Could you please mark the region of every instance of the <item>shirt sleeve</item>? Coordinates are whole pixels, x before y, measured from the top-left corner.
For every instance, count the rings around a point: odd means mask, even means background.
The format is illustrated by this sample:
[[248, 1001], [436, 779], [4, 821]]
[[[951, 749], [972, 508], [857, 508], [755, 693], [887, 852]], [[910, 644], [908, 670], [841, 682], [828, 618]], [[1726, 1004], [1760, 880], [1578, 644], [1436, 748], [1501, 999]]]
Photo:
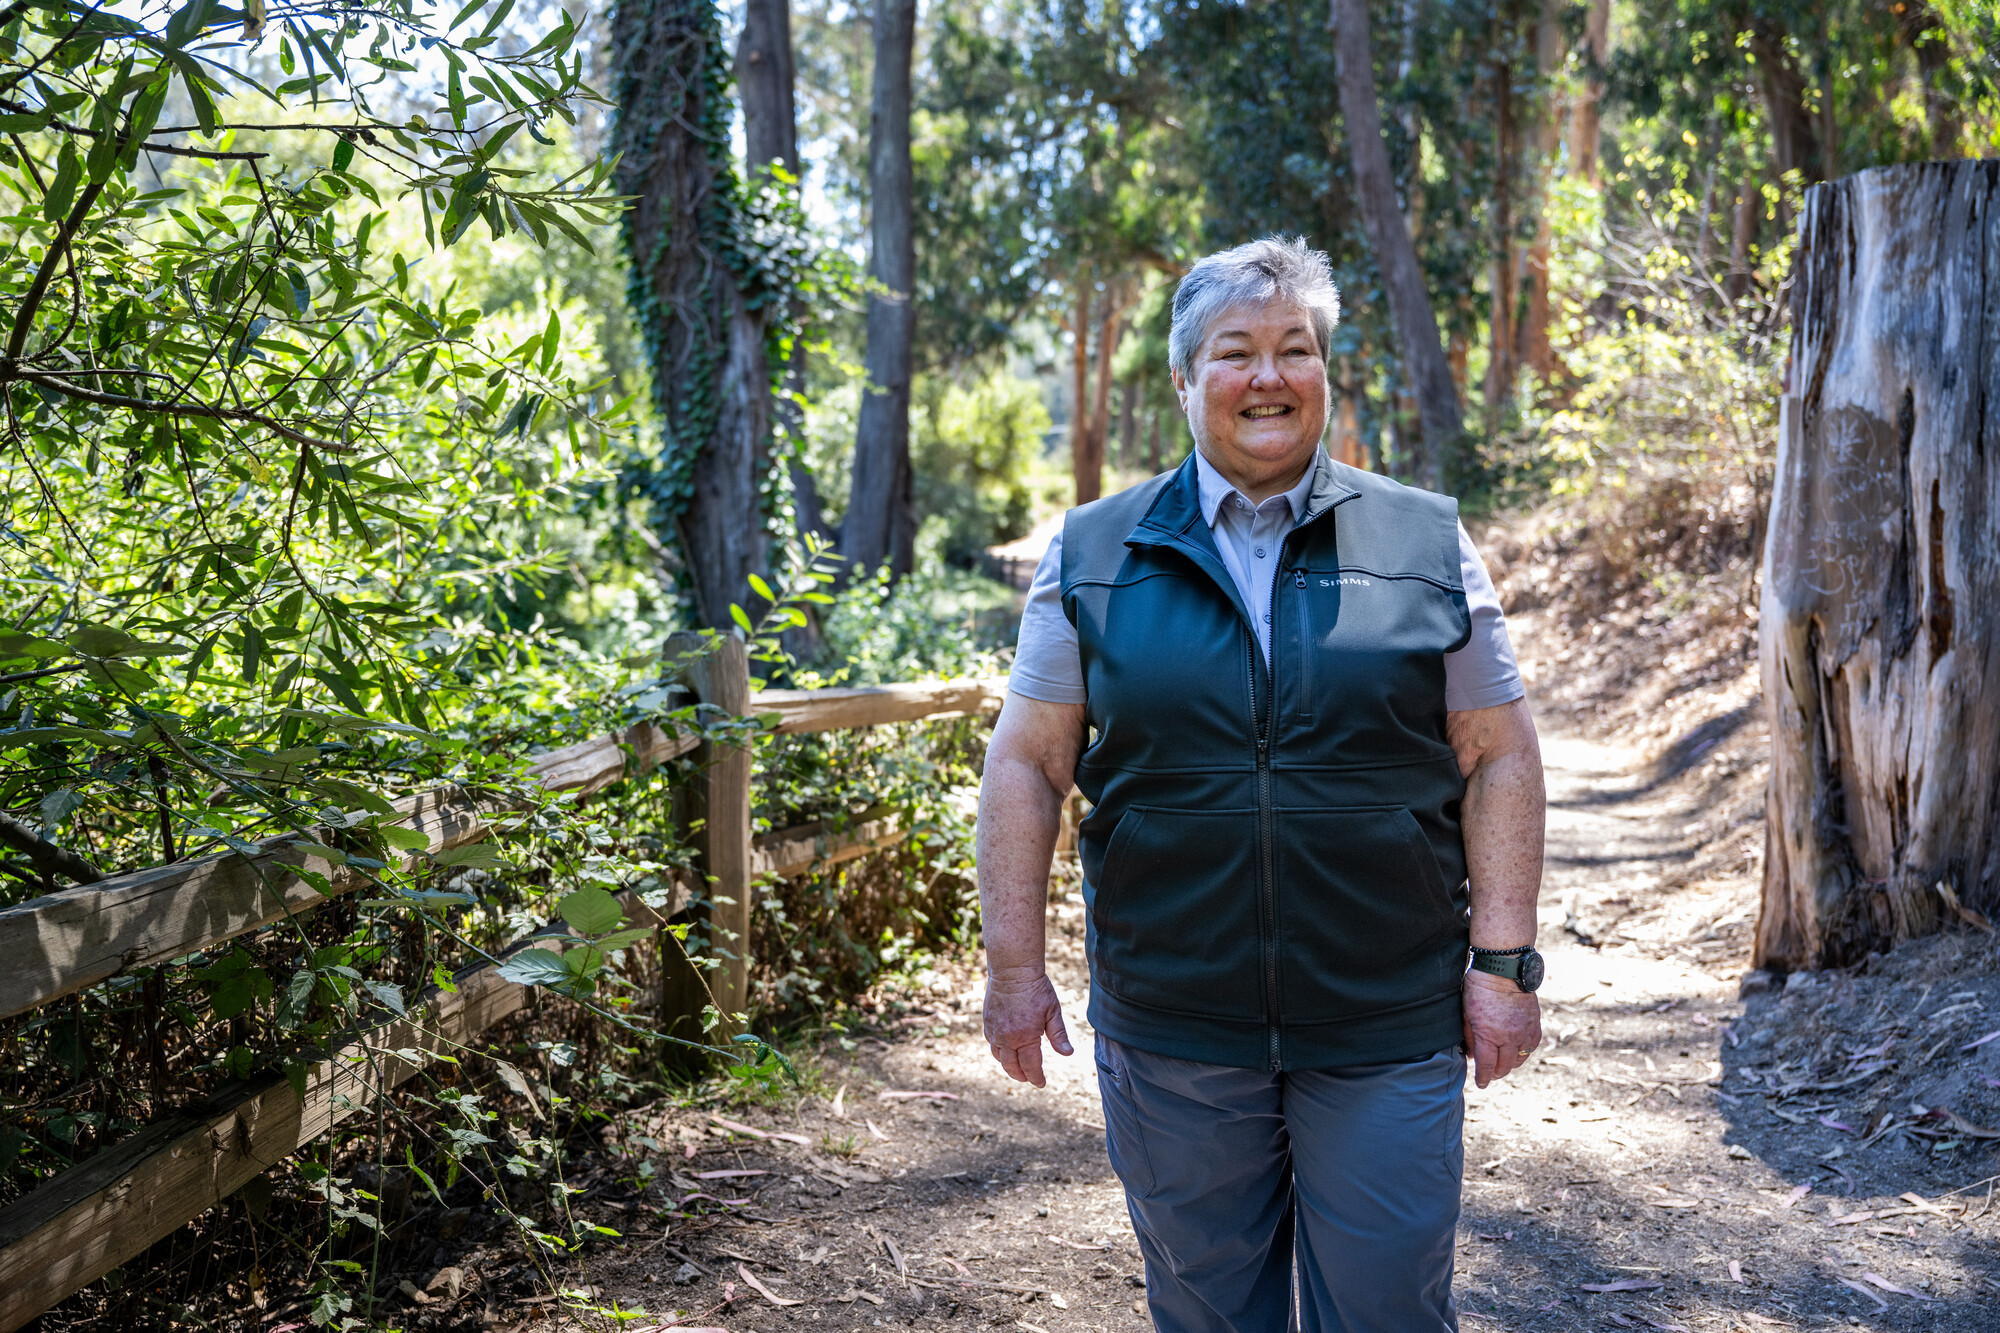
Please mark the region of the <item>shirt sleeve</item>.
[[1447, 711], [1462, 711], [1502, 705], [1524, 697], [1525, 693], [1497, 593], [1485, 566], [1462, 524], [1458, 528], [1462, 576], [1472, 628], [1466, 646], [1445, 655]]
[[1062, 536], [1058, 530], [1038, 566], [1023, 611], [1008, 688], [1026, 697], [1052, 703], [1083, 704], [1087, 697], [1075, 629], [1063, 611], [1060, 590]]

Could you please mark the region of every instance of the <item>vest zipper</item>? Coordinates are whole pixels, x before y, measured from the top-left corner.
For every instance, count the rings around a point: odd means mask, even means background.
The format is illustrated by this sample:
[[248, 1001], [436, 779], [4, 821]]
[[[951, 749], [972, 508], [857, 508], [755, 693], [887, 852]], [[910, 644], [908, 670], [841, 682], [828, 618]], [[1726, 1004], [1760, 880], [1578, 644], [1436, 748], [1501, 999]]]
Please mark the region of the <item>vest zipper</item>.
[[[1280, 556], [1273, 569], [1269, 603], [1273, 641], [1272, 651], [1267, 654], [1267, 689], [1263, 709], [1258, 709], [1254, 681], [1254, 659], [1251, 664], [1253, 717], [1256, 739], [1256, 764], [1260, 836], [1263, 913], [1269, 929], [1266, 939], [1264, 961], [1268, 1038], [1269, 1066], [1274, 1071], [1283, 1069], [1281, 1040], [1282, 1024], [1278, 980], [1277, 924], [1275, 902], [1275, 838], [1270, 757], [1271, 735], [1275, 722], [1275, 631], [1279, 620], [1276, 600], [1289, 539], [1281, 543]], [[1253, 626], [1250, 641], [1252, 653], [1257, 650]]]
[[[1301, 678], [1298, 688], [1298, 716], [1303, 720], [1310, 720], [1313, 716], [1312, 668], [1313, 662], [1313, 638], [1310, 598], [1301, 595], [1299, 602], [1299, 626], [1301, 637]], [[1302, 593], [1308, 588], [1306, 571], [1296, 568], [1292, 571], [1294, 588]]]

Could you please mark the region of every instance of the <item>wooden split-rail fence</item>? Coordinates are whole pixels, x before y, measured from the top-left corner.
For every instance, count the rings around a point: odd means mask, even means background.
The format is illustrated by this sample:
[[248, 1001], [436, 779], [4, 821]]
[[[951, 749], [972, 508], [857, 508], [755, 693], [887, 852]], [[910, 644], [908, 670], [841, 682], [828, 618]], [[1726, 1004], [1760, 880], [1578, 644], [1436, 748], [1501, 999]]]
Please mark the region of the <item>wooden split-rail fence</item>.
[[[202, 1104], [165, 1117], [50, 1180], [0, 1211], [0, 1333], [12, 1333], [48, 1308], [153, 1245], [445, 1054], [527, 1006], [532, 988], [506, 980], [492, 962], [459, 971], [451, 990], [427, 989], [394, 1021], [356, 1032], [308, 1074], [302, 1096], [282, 1074], [255, 1078], [222, 1089]], [[123, 973], [197, 953], [321, 904], [327, 897], [298, 873], [308, 869], [327, 879], [335, 895], [363, 888], [368, 877], [308, 852], [295, 835], [266, 840], [253, 857], [230, 853], [136, 871], [0, 909], [0, 1019], [38, 1007]], [[788, 878], [895, 844], [906, 835], [893, 813], [832, 833], [815, 825], [751, 837], [751, 753], [642, 725], [538, 756], [528, 773], [545, 790], [581, 798], [699, 748], [701, 765], [691, 796], [699, 867], [708, 884], [708, 935], [725, 962], [704, 982], [683, 959], [664, 956], [659, 1022], [692, 1022], [711, 999], [726, 1012], [742, 1011], [748, 999], [750, 922], [756, 883], [768, 877]], [[836, 730], [988, 713], [1001, 706], [1005, 679], [932, 681], [850, 689], [750, 692], [743, 642], [678, 635], [667, 651], [689, 661], [684, 673], [696, 701], [730, 715], [760, 717], [779, 734]], [[456, 788], [442, 788], [398, 800], [398, 823], [427, 835], [432, 855], [488, 837], [502, 805]], [[660, 924], [688, 903], [690, 887], [682, 882], [665, 911], [655, 911], [629, 892], [619, 895], [635, 925]], [[528, 946], [561, 948], [559, 921], [501, 951], [500, 961]]]

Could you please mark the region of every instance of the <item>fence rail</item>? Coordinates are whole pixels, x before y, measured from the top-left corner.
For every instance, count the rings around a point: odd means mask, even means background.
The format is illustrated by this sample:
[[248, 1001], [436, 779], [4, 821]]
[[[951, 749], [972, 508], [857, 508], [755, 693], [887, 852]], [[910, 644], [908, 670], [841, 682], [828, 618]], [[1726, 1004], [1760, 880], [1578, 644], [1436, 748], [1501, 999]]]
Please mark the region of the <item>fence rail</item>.
[[[531, 991], [485, 964], [458, 973], [452, 992], [428, 988], [401, 1018], [354, 1034], [308, 1074], [304, 1096], [277, 1075], [230, 1086], [197, 1107], [169, 1116], [61, 1174], [0, 1211], [0, 1333], [7, 1333], [155, 1243], [422, 1069], [427, 1062], [526, 1007]], [[290, 836], [268, 840], [253, 857], [230, 853], [121, 875], [0, 910], [0, 1018], [35, 1008], [126, 971], [195, 953], [319, 904], [327, 897], [297, 873], [304, 868], [326, 877], [336, 895], [363, 887], [367, 877], [307, 852]], [[712, 753], [695, 787], [705, 819], [699, 850], [710, 889], [711, 934], [736, 960], [717, 977], [717, 1003], [740, 1011], [747, 999], [747, 947], [754, 883], [762, 876], [788, 878], [892, 845], [908, 833], [892, 813], [843, 831], [812, 825], [749, 838], [749, 755]], [[725, 640], [669, 644], [669, 650], [712, 649], [688, 670], [697, 700], [761, 719], [781, 734], [836, 730], [992, 712], [1004, 699], [1005, 678], [910, 683], [857, 689], [749, 692], [742, 644]], [[698, 742], [646, 724], [537, 756], [528, 773], [546, 790], [581, 798], [695, 749]], [[399, 823], [427, 834], [431, 854], [484, 839], [503, 805], [491, 798], [448, 786], [397, 801]], [[688, 886], [681, 883], [665, 915], [621, 894], [635, 924], [657, 924], [689, 902]], [[508, 947], [548, 946], [553, 925]], [[663, 1024], [676, 1000], [671, 978], [662, 988]], [[677, 1002], [699, 1013], [685, 978]]]

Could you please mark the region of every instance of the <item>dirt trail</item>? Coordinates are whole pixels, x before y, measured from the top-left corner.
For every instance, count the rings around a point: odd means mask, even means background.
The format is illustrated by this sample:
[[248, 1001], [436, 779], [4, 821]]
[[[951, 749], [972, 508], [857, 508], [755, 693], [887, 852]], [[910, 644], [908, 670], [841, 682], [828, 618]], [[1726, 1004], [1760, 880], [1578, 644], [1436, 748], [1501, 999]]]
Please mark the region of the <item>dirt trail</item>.
[[[1876, 976], [1797, 984], [1785, 994], [1737, 999], [1754, 902], [1751, 848], [1762, 834], [1729, 758], [1663, 776], [1632, 752], [1561, 733], [1548, 737], [1550, 851], [1542, 911], [1548, 1042], [1525, 1070], [1500, 1086], [1468, 1093], [1467, 1167], [1457, 1289], [1465, 1328], [1756, 1330], [1777, 1328], [2000, 1329], [2000, 1260], [1988, 1187], [1932, 1201], [1999, 1168], [1993, 1143], [1974, 1139], [1940, 1151], [1935, 1131], [1896, 1132], [1890, 1102], [1911, 1092], [1892, 1063], [1899, 1032], [1929, 1038], [1908, 1002], [1931, 967], [1967, 995], [1937, 1028], [1955, 1048], [1965, 1020], [1983, 1033], [2000, 1007], [1993, 948], [1959, 939], [1915, 946]], [[1144, 1329], [1139, 1258], [1105, 1153], [1083, 1009], [1082, 908], [1075, 895], [1051, 908], [1056, 974], [1079, 1050], [1040, 1092], [1007, 1082], [977, 1034], [977, 989], [970, 972], [932, 978], [902, 1028], [825, 1055], [838, 1106], [816, 1097], [782, 1113], [742, 1112], [739, 1119], [810, 1141], [755, 1140], [689, 1116], [651, 1126], [669, 1201], [697, 1191], [747, 1201], [702, 1218], [671, 1216], [664, 1236], [642, 1225], [625, 1253], [594, 1256], [576, 1275], [598, 1298], [656, 1312], [626, 1327], [648, 1330], [669, 1310], [693, 1323], [738, 1329], [1010, 1326], [1037, 1332]], [[1779, 1058], [1818, 1019], [1876, 1000], [1870, 1033], [1889, 1032], [1879, 1086], [1809, 1084], [1811, 1059], [1792, 1067]], [[1848, 1106], [1867, 1092], [1890, 1127], [1868, 1148]], [[1959, 1070], [1928, 1056], [1916, 1073]]]

